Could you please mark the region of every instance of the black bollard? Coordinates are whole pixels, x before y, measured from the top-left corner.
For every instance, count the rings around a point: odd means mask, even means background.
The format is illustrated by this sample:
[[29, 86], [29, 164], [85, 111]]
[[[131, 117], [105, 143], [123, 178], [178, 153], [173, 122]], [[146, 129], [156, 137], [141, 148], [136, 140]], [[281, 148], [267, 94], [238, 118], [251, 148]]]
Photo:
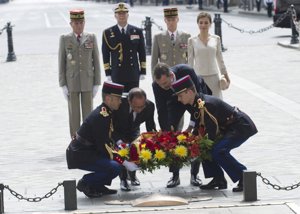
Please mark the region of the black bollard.
[[65, 210], [77, 210], [77, 203], [76, 186], [76, 180], [68, 180], [63, 182], [64, 190], [64, 194]]
[[4, 186], [3, 184], [0, 184], [0, 214], [3, 214], [4, 212], [4, 198], [3, 194]]
[[6, 60], [7, 62], [16, 61], [16, 56], [14, 52], [13, 44], [12, 31], [12, 27], [10, 22], [8, 22], [6, 28], [7, 33], [8, 47], [8, 51], [7, 60]]
[[252, 201], [257, 201], [257, 189], [256, 176], [256, 172], [254, 171], [244, 171], [243, 174], [243, 178], [244, 196], [244, 200], [245, 202]]
[[146, 17], [145, 26], [145, 32], [146, 48], [146, 53], [147, 55], [151, 55], [152, 41], [152, 37], [151, 30], [152, 24], [151, 19], [150, 17]]
[[226, 51], [228, 49], [224, 48], [222, 40], [222, 30], [221, 28], [222, 20], [220, 16], [220, 14], [215, 14], [214, 22], [215, 26], [215, 34], [219, 36], [221, 41], [221, 46], [222, 52]]
[[[290, 15], [290, 20], [291, 30], [292, 32], [290, 44], [297, 44], [299, 43], [299, 39], [298, 38], [299, 34], [296, 29], [295, 22], [294, 24], [294, 19], [298, 18], [296, 16], [295, 18], [293, 12], [291, 12]], [[294, 6], [294, 5], [289, 6], [291, 7], [291, 11], [295, 11]]]

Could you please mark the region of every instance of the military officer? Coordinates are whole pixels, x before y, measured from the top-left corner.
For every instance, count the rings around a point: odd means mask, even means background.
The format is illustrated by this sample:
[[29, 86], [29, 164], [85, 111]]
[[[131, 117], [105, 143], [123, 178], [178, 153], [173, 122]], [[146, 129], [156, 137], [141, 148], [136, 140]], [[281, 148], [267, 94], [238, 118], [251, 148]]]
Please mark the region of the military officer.
[[164, 20], [167, 26], [167, 30], [154, 36], [152, 46], [151, 68], [152, 74], [152, 78], [153, 76], [154, 68], [157, 63], [162, 62], [167, 64], [171, 67], [180, 64], [187, 64], [188, 62], [187, 54], [188, 40], [191, 36], [190, 34], [184, 32], [177, 29], [177, 25], [179, 21], [178, 12], [178, 8], [164, 8]]
[[80, 126], [81, 117], [80, 114], [80, 107], [82, 111], [82, 121], [93, 110], [93, 98], [97, 93], [100, 82], [100, 74], [99, 51], [95, 34], [84, 32], [85, 21], [84, 16], [84, 10], [71, 10], [70, 12], [71, 26], [74, 32], [60, 36], [58, 57], [59, 65], [59, 86], [62, 88], [64, 95], [68, 102], [69, 117], [70, 135], [74, 135], [77, 130]]
[[129, 12], [128, 5], [122, 2], [116, 5], [114, 9], [115, 17], [117, 21], [117, 24], [107, 29], [103, 32], [102, 45], [102, 52], [105, 72], [107, 79], [120, 84], [123, 84], [125, 87], [124, 91], [127, 92], [131, 89], [139, 86], [139, 80], [145, 79], [146, 71], [146, 60], [145, 43], [143, 33], [141, 29], [129, 24], [128, 23]]
[[128, 170], [132, 171], [137, 170], [137, 166], [133, 163], [122, 160], [109, 146], [111, 141], [111, 134], [113, 129], [112, 118], [113, 112], [118, 109], [121, 103], [121, 97], [124, 87], [125, 86], [109, 82], [104, 82], [102, 90], [102, 97], [103, 103], [94, 110], [91, 113], [85, 120], [76, 133], [68, 147], [66, 152], [68, 168], [71, 169], [79, 169], [92, 172], [85, 175], [80, 179], [77, 185], [77, 189], [88, 197], [91, 198], [100, 197], [107, 194], [116, 194], [116, 190], [109, 189], [104, 185], [110, 185], [112, 180], [120, 173], [121, 165], [124, 165]]
[[192, 120], [195, 121], [194, 132], [196, 134], [200, 134], [203, 136], [207, 133], [209, 139], [218, 141], [213, 147], [211, 153], [212, 157], [212, 161], [207, 160], [203, 161], [203, 165], [204, 173], [206, 178], [211, 177], [213, 178], [208, 184], [200, 186], [201, 189], [210, 190], [217, 188], [220, 189], [227, 189], [227, 182], [224, 176], [223, 170], [227, 173], [233, 182], [238, 182], [238, 186], [233, 188], [233, 192], [238, 192], [243, 191], [243, 172], [247, 168], [235, 159], [230, 152], [233, 149], [238, 147], [246, 141], [250, 137], [257, 133], [257, 130], [253, 122], [247, 114], [241, 111], [236, 107], [231, 106], [220, 99], [216, 97], [203, 94], [196, 91], [194, 84], [190, 76], [186, 76], [171, 84], [178, 97], [178, 101], [184, 105], [191, 115]]
[[[121, 107], [114, 113], [113, 118], [114, 130], [112, 136], [117, 145], [129, 144], [139, 137], [140, 133], [140, 125], [145, 122], [146, 130], [149, 131], [156, 131], [156, 125], [154, 121], [154, 115], [155, 107], [154, 103], [147, 99], [146, 93], [143, 89], [139, 88], [134, 88], [129, 91], [128, 97], [122, 99]], [[130, 188], [127, 182], [127, 169], [121, 171], [120, 177], [121, 181], [120, 186], [122, 191], [130, 191]], [[136, 172], [128, 172], [131, 181], [131, 185], [135, 186], [139, 186], [140, 182], [136, 176]]]
[[[185, 64], [176, 65], [170, 68], [167, 64], [163, 63], [158, 63], [154, 68], [154, 76], [155, 80], [152, 84], [153, 91], [155, 99], [158, 115], [158, 119], [160, 127], [163, 131], [169, 131], [173, 128], [175, 131], [178, 130], [178, 125], [180, 120], [186, 111], [184, 105], [177, 101], [176, 96], [173, 96], [174, 92], [171, 88], [171, 84], [177, 80], [187, 75], [189, 75], [193, 81], [196, 87], [197, 91], [211, 94], [211, 92], [201, 77], [196, 75], [192, 67]], [[177, 186], [180, 184], [179, 173], [179, 168], [173, 164], [168, 170], [173, 173], [173, 175], [167, 184], [167, 188], [172, 188]], [[201, 185], [201, 181], [197, 175], [199, 171], [200, 163], [199, 161], [194, 161], [191, 165], [191, 178], [190, 183], [195, 186]]]

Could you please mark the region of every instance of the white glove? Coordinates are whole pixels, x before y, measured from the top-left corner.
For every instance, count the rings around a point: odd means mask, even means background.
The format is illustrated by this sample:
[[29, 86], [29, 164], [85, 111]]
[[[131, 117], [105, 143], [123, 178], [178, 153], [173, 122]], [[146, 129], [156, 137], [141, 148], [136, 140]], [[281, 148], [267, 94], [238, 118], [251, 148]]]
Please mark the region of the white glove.
[[69, 96], [69, 92], [67, 86], [66, 85], [61, 87], [63, 91], [63, 94], [66, 100], [68, 101]]
[[117, 146], [121, 145], [123, 142], [121, 139], [116, 142]]
[[140, 80], [144, 80], [145, 79], [145, 75], [143, 74], [141, 74], [139, 78]]
[[135, 171], [139, 169], [139, 168], [135, 163], [127, 161], [128, 160], [125, 160], [122, 165], [126, 167], [125, 168], [129, 171]]
[[99, 87], [99, 85], [94, 85], [93, 88], [93, 99], [95, 97], [98, 91]]
[[111, 76], [106, 76], [106, 80], [110, 82], [112, 81]]

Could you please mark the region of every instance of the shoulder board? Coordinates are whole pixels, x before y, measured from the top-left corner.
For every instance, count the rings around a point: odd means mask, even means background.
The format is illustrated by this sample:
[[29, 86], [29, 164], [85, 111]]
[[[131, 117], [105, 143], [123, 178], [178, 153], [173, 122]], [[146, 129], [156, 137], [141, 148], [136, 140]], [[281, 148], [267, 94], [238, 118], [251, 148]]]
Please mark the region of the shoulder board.
[[199, 97], [197, 101], [198, 105], [199, 110], [200, 109], [204, 108], [205, 102], [206, 101], [204, 101], [200, 98]]
[[106, 107], [103, 106], [101, 109], [100, 114], [101, 115], [104, 117], [110, 116], [109, 115], [109, 114], [106, 108]]

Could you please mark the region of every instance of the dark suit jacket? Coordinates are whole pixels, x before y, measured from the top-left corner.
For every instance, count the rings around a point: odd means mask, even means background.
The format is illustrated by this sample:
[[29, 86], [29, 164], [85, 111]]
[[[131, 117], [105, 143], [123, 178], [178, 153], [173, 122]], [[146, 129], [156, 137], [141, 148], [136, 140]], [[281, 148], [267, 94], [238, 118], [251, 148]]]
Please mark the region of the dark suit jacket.
[[113, 82], [138, 82], [140, 74], [146, 74], [146, 60], [145, 43], [143, 33], [141, 29], [131, 25], [127, 25], [126, 36], [121, 35], [121, 33], [117, 25], [115, 25], [103, 31], [102, 46], [102, 53], [104, 65], [105, 72], [106, 76], [111, 76]]
[[136, 116], [135, 120], [133, 122], [130, 112], [130, 106], [128, 102], [127, 98], [123, 98], [120, 106], [118, 110], [114, 111], [113, 120], [113, 124], [114, 130], [112, 136], [113, 139], [116, 143], [119, 139], [125, 142], [130, 143], [137, 138], [140, 134], [140, 125], [145, 122], [146, 124], [146, 130], [149, 131], [156, 131], [156, 126], [154, 120], [154, 112], [155, 108], [154, 103], [148, 100], [146, 100], [146, 105], [144, 109], [139, 113]]
[[[158, 113], [158, 117], [160, 128], [164, 131], [169, 131], [172, 125], [175, 130], [176, 130], [180, 119], [185, 112], [186, 108], [182, 103], [178, 102], [177, 97], [174, 93], [172, 89], [166, 90], [162, 88], [155, 82], [153, 82], [152, 86], [154, 94], [157, 109]], [[197, 92], [202, 92], [207, 94], [211, 94], [210, 90], [201, 77], [197, 77], [195, 73], [193, 68], [184, 64], [180, 64], [170, 68], [170, 70], [174, 72], [176, 79], [177, 80], [187, 75], [189, 75], [194, 83], [196, 88]]]

